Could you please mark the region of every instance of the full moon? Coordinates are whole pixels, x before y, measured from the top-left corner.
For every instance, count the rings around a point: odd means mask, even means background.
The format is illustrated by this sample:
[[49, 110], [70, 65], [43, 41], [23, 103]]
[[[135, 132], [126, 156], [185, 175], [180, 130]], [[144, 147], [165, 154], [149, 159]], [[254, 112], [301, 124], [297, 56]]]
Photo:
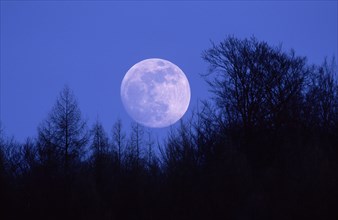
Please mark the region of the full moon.
[[158, 128], [170, 126], [179, 120], [186, 113], [190, 100], [190, 88], [188, 80], [182, 70], [178, 66], [164, 59], [153, 58], [141, 61], [137, 63], [128, 70], [122, 81], [121, 88], [121, 98], [124, 106], [129, 115], [137, 122], [148, 127]]

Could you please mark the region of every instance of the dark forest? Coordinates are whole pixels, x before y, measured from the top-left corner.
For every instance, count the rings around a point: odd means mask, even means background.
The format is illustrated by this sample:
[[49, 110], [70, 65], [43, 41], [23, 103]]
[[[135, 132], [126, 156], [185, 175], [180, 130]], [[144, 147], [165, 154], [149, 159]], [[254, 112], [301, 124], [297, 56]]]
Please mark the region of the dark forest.
[[70, 88], [66, 86], [62, 89], [51, 111], [37, 127], [38, 135], [21, 143], [5, 135], [5, 130], [1, 128], [0, 145], [0, 219], [194, 219], [338, 219], [338, 80], [336, 60], [324, 58], [321, 65], [310, 64], [305, 57], [296, 55], [295, 51], [284, 51], [281, 46], [275, 47], [254, 38], [240, 39], [230, 36], [219, 43], [212, 43], [210, 48], [202, 52], [201, 58], [210, 67], [200, 76], [208, 83], [213, 99], [201, 100], [192, 117], [181, 122], [177, 129], [172, 129], [163, 141], [155, 141], [145, 128], [135, 123], [129, 129], [118, 119], [109, 131], [105, 130], [99, 120], [93, 125], [88, 125], [83, 118], [75, 96]]

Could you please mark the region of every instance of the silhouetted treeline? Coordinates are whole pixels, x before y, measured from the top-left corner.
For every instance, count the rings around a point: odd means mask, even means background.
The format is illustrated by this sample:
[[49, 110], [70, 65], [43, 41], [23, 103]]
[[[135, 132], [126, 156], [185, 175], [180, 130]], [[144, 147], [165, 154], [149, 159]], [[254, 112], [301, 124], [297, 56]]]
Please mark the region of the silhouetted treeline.
[[178, 129], [172, 129], [163, 142], [156, 140], [147, 129], [137, 124], [132, 125], [129, 133], [118, 119], [107, 132], [98, 119], [91, 127], [83, 119], [74, 94], [67, 86], [63, 89], [49, 115], [39, 124], [37, 137], [29, 138], [22, 144], [0, 132], [0, 219], [234, 219], [338, 219], [338, 83], [336, 62], [325, 59], [321, 66], [309, 64], [305, 57], [297, 56], [294, 51], [285, 52], [279, 47], [273, 47], [254, 38], [241, 40], [231, 36], [202, 53], [202, 58], [209, 64], [209, 71], [202, 75], [209, 84], [213, 99], [203, 101], [190, 119], [180, 122]]

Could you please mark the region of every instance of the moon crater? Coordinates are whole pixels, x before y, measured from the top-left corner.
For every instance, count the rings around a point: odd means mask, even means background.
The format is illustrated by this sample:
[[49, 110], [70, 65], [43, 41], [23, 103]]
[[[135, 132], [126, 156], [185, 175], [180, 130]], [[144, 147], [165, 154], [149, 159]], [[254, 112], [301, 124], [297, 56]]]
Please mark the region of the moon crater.
[[121, 98], [124, 106], [129, 115], [136, 121], [144, 126], [153, 127], [166, 127], [178, 121], [185, 113], [189, 105], [190, 99], [190, 88], [188, 80], [182, 70], [174, 64], [166, 60], [154, 58], [144, 60], [136, 64], [130, 68], [123, 79], [121, 86]]

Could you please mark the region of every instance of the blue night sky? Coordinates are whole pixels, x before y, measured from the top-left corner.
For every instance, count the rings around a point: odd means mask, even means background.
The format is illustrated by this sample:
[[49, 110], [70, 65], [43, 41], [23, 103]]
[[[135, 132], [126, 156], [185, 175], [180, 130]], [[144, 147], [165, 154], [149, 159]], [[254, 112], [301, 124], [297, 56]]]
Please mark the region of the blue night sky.
[[[295, 49], [297, 55], [307, 56], [309, 63], [321, 64], [325, 57], [337, 56], [337, 1], [322, 1], [234, 2], [154, 2], [68, 1], [54, 2], [32, 1], [1, 1], [1, 110], [0, 114], [2, 125], [7, 135], [13, 135], [19, 140], [36, 136], [37, 127], [47, 115], [54, 104], [59, 93], [66, 83], [74, 91], [83, 115], [87, 120], [90, 127], [97, 117], [109, 133], [113, 124], [118, 118], [122, 119], [124, 128], [128, 129], [132, 120], [125, 111], [120, 98], [120, 84], [127, 70], [136, 63], [147, 58], [163, 58], [175, 63], [184, 71], [190, 83], [192, 97], [190, 106], [185, 117], [189, 116], [199, 100], [209, 98], [208, 88], [200, 74], [206, 72], [208, 66], [201, 58], [201, 52], [211, 46], [210, 40], [217, 43], [229, 35], [241, 38], [254, 36], [274, 46], [282, 43], [285, 50]], [[169, 129], [152, 129], [154, 133], [163, 134]]]

